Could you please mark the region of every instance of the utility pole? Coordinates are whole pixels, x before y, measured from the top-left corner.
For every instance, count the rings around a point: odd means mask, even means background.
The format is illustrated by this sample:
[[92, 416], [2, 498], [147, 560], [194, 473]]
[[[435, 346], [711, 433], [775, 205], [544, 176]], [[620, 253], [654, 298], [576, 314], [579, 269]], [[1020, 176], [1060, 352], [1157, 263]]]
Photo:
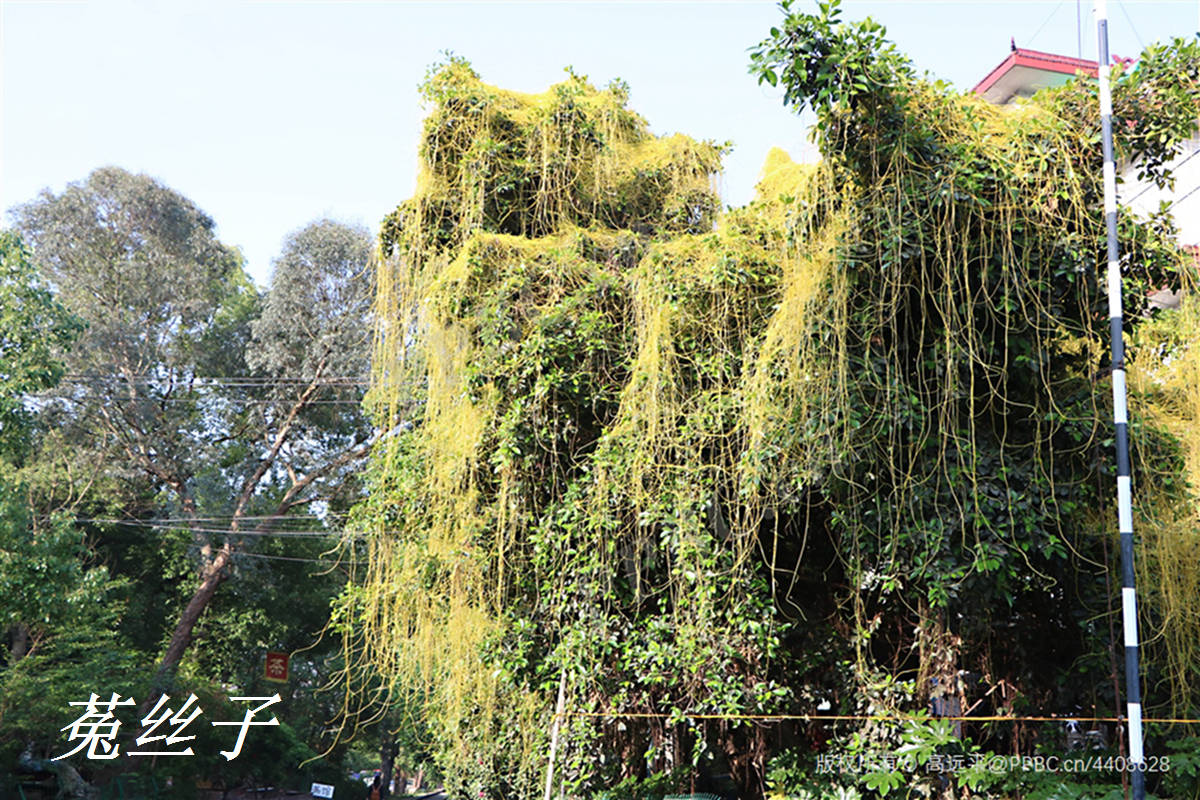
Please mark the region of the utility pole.
[[1131, 500], [1131, 472], [1128, 437], [1126, 374], [1124, 366], [1122, 293], [1117, 232], [1116, 186], [1112, 130], [1112, 111], [1107, 10], [1106, 0], [1094, 0], [1097, 20], [1099, 97], [1102, 130], [1104, 213], [1107, 231], [1107, 276], [1112, 358], [1111, 366], [1117, 466], [1117, 492], [1122, 580], [1122, 606], [1125, 653], [1125, 674], [1130, 767], [1132, 771], [1132, 800], [1144, 800], [1145, 788], [1142, 719]]

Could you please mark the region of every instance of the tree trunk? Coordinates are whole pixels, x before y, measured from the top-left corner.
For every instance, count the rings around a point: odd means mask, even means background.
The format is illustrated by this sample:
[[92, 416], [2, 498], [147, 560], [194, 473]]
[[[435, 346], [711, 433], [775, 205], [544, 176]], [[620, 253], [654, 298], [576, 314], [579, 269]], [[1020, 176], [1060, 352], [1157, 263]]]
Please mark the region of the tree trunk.
[[389, 796], [389, 789], [392, 777], [397, 751], [396, 738], [388, 726], [386, 717], [381, 722], [380, 752], [381, 756], [381, 799], [386, 800]]
[[[236, 545], [227, 539], [216, 555], [202, 570], [200, 583], [184, 610], [175, 628], [155, 675], [154, 685], [139, 709], [139, 714], [144, 717], [162, 694], [163, 687], [169, 686], [181, 660], [191, 643], [194, 628], [220, 585], [227, 577], [234, 550], [242, 546], [241, 540]], [[309, 405], [322, 382], [327, 351], [316, 368], [316, 373], [307, 386], [291, 407], [255, 470], [244, 481], [231, 517], [230, 530], [232, 534], [239, 534], [246, 510], [263, 479], [277, 462], [279, 454], [294, 432], [297, 417]], [[285, 517], [292, 508], [315, 499], [299, 497], [317, 481], [345, 465], [365, 457], [375, 442], [376, 436], [356, 440], [355, 445], [300, 477], [293, 472], [291, 465], [286, 466], [293, 481], [276, 505], [274, 514], [257, 525], [254, 534], [266, 533], [277, 520]], [[170, 478], [146, 458], [143, 468], [152, 475], [165, 479], [181, 500], [195, 527], [196, 506], [183, 481], [171, 482]], [[201, 551], [207, 556], [209, 552], [206, 545]]]
[[74, 800], [95, 800], [101, 796], [99, 789], [93, 786], [83, 779], [77, 770], [68, 763], [34, 759], [27, 749], [18, 758], [18, 763], [27, 770], [39, 772], [49, 772], [54, 774], [60, 787], [58, 797]]
[[185, 608], [175, 628], [156, 673], [156, 689], [153, 697], [146, 702], [151, 703], [157, 700], [157, 693], [165, 683], [169, 681], [191, 642], [194, 628], [213, 597], [218, 587], [227, 577], [227, 568], [232, 558], [233, 550], [228, 540], [217, 553], [215, 557], [203, 570], [200, 584]]
[[14, 664], [22, 659], [28, 653], [29, 637], [29, 628], [23, 623], [17, 622], [10, 629], [12, 639], [10, 651], [10, 663]]

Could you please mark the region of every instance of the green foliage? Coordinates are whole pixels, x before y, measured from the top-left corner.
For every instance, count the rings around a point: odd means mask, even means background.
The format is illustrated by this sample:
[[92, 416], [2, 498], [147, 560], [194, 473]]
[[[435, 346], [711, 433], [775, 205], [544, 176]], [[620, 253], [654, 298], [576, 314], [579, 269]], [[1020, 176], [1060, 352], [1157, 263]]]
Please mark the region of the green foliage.
[[[1126, 763], [1114, 749], [1068, 749], [1040, 743], [1035, 750], [1015, 756], [997, 754], [954, 735], [952, 722], [927, 719], [892, 724], [891, 746], [868, 745], [858, 736], [833, 739], [825, 755], [788, 749], [773, 756], [766, 776], [771, 797], [791, 797], [803, 800], [842, 800], [866, 797], [924, 798], [945, 796], [949, 791], [976, 798], [1002, 800], [1013, 797], [1059, 800], [1070, 798], [1116, 800], [1124, 795], [1119, 765]], [[1152, 757], [1159, 768], [1148, 774], [1150, 797], [1193, 797], [1197, 788], [1196, 739], [1192, 737], [1168, 741], [1164, 750]]]
[[146, 483], [131, 492], [131, 476], [141, 472], [156, 489], [186, 488], [205, 464], [221, 460], [213, 430], [220, 418], [213, 403], [199, 391], [207, 366], [219, 377], [244, 374], [239, 350], [230, 361], [215, 364], [217, 353], [227, 353], [242, 321], [225, 306], [243, 304], [254, 292], [242, 269], [239, 254], [216, 240], [213, 221], [184, 197], [144, 175], [134, 175], [117, 168], [103, 168], [57, 195], [48, 192], [13, 211], [17, 227], [32, 247], [35, 261], [47, 280], [55, 286], [58, 300], [88, 324], [86, 330], [64, 360], [74, 378], [58, 390], [46, 410], [47, 423], [70, 432], [73, 450], [96, 453], [99, 459], [114, 464], [108, 471], [124, 472], [127, 493], [140, 494]]
[[[786, 19], [755, 52], [751, 69], [767, 82], [783, 82], [792, 102], [805, 97], [820, 119], [822, 152], [855, 191], [859, 230], [849, 261], [854, 339], [845, 352], [851, 363], [850, 407], [871, 410], [856, 418], [842, 485], [830, 483], [836, 522], [855, 544], [851, 567], [865, 578], [864, 614], [889, 616], [920, 585], [926, 602], [960, 620], [946, 646], [969, 659], [970, 648], [1004, 630], [1010, 653], [988, 655], [984, 673], [1016, 672], [1025, 686], [1040, 680], [1026, 665], [1040, 659], [1024, 649], [1022, 634], [1039, 625], [1060, 645], [1050, 657], [1061, 666], [1105, 645], [1084, 618], [1110, 604], [1084, 576], [1105, 557], [1087, 511], [1111, 491], [1111, 463], [1098, 421], [1108, 414], [1095, 400], [1106, 313], [1095, 267], [1102, 264], [1095, 86], [1084, 79], [1003, 111], [914, 77], [874, 25], [839, 23], [835, 3], [810, 16], [784, 7]], [[1182, 41], [1147, 49], [1136, 69], [1117, 74], [1113, 89], [1118, 145], [1154, 176], [1196, 124], [1195, 44]], [[1163, 217], [1142, 221], [1123, 214], [1121, 233], [1126, 330], [1136, 329], [1147, 314], [1139, 304], [1151, 288], [1181, 286], [1184, 260]], [[1155, 483], [1178, 484], [1179, 462], [1170, 467], [1170, 441], [1148, 426], [1136, 431]], [[1186, 597], [1186, 580], [1177, 571], [1164, 595]], [[1064, 702], [1062, 681], [1046, 698]], [[1160, 605], [1168, 619], [1182, 619], [1173, 606]], [[858, 83], [841, 67], [858, 64]]]
[[582, 76], [569, 72], [568, 79], [539, 95], [525, 95], [485, 85], [466, 61], [453, 56], [431, 69], [420, 91], [431, 112], [425, 122], [420, 155], [425, 166], [418, 195], [400, 206], [384, 220], [380, 243], [385, 256], [398, 249], [457, 247], [475, 230], [536, 237], [554, 233], [563, 224], [586, 226], [594, 222], [605, 227], [647, 233], [658, 230], [693, 231], [709, 230], [719, 204], [707, 181], [718, 168], [722, 146], [681, 136], [651, 137], [644, 119], [626, 107], [629, 89], [617, 80], [599, 92]]
[[[148, 664], [111, 630], [111, 621], [90, 610], [62, 620], [58, 626], [45, 631], [40, 645], [15, 664], [8, 664], [0, 673], [0, 737], [12, 745], [0, 752], [7, 771], [22, 750], [29, 749], [37, 758], [50, 758], [64, 752], [65, 736], [60, 730], [79, 716], [78, 708], [68, 704], [87, 700], [92, 692], [107, 698], [114, 691], [125, 696], [139, 694], [144, 690]], [[111, 614], [110, 599], [106, 611]]]
[[35, 525], [22, 496], [14, 487], [0, 483], [0, 630], [7, 631], [7, 647], [0, 651], [0, 741], [10, 741], [13, 747], [0, 749], [0, 763], [13, 764], [19, 751], [28, 749], [38, 757], [47, 757], [57, 742], [59, 729], [71, 720], [69, 702], [85, 699], [91, 692], [128, 691], [137, 682], [138, 666], [145, 666], [113, 630], [121, 613], [126, 581], [109, 579], [107, 568], [89, 565], [80, 531], [61, 516]]
[[794, 0], [783, 0], [779, 5], [785, 16], [782, 26], [771, 29], [771, 37], [751, 51], [751, 71], [758, 76], [759, 82], [784, 87], [784, 103], [799, 112], [810, 106], [821, 114], [827, 125], [839, 114], [854, 113], [862, 103], [876, 103], [879, 95], [887, 93], [915, 77], [910, 64], [886, 38], [886, 28], [870, 19], [848, 23], [841, 20], [841, 0], [820, 0], [817, 15], [793, 12]]
[[[376, 310], [383, 323], [375, 365], [382, 379], [372, 399], [379, 427], [395, 431], [375, 468], [376, 487], [360, 511], [360, 526], [389, 532], [370, 541], [372, 561], [392, 575], [373, 574], [366, 592], [346, 596], [368, 623], [354, 632], [367, 647], [347, 662], [380, 671], [403, 703], [418, 702], [448, 783], [465, 791], [492, 790], [498, 774], [507, 791], [523, 792], [537, 782], [540, 769], [532, 753], [545, 746], [543, 713], [529, 687], [556, 682], [539, 649], [558, 633], [566, 602], [593, 603], [592, 598], [556, 594], [548, 623], [529, 626], [516, 640], [503, 636], [479, 591], [532, 596], [559, 553], [548, 532], [544, 547], [525, 539], [497, 562], [472, 557], [476, 535], [496, 524], [504, 539], [572, 488], [603, 424], [615, 413], [632, 343], [625, 272], [634, 266], [652, 238], [669, 232], [710, 229], [717, 202], [710, 183], [721, 148], [682, 137], [651, 137], [643, 120], [625, 107], [628, 92], [617, 84], [599, 92], [578, 74], [541, 95], [520, 95], [484, 85], [464, 61], [453, 59], [431, 73], [424, 90], [433, 107], [425, 128], [419, 193], [385, 220], [382, 245], [392, 262], [380, 271]], [[474, 514], [476, 474], [484, 507], [503, 509], [500, 494], [514, 499], [510, 512]], [[656, 665], [655, 682], [678, 666], [669, 645]], [[402, 604], [412, 616], [387, 619], [378, 610]], [[446, 619], [454, 635], [436, 633], [435, 619]], [[495, 647], [488, 666], [479, 665], [480, 651]], [[382, 586], [409, 586], [392, 600]]]
[[27, 509], [13, 487], [0, 485], [0, 599], [0, 624], [7, 626], [20, 623], [37, 627], [45, 626], [64, 627], [64, 622], [82, 612], [86, 614], [102, 601], [108, 584], [107, 571], [101, 567], [89, 569], [84, 566], [85, 550], [80, 532], [66, 519], [59, 517], [44, 525], [34, 526]]
[[659, 772], [643, 778], [628, 777], [609, 788], [599, 792], [592, 796], [592, 800], [661, 800], [672, 792], [684, 775]]
[[[1200, 99], [1200, 40], [1180, 37], [1166, 43], [1155, 43], [1146, 47], [1134, 64], [1123, 63], [1113, 66], [1113, 131], [1119, 157], [1127, 158], [1136, 169], [1139, 180], [1152, 180], [1160, 187], [1174, 184], [1168, 165], [1179, 155], [1179, 147], [1195, 135], [1195, 109]], [[1050, 102], [1098, 148], [1100, 134], [1097, 83], [1090, 81], [1079, 81], [1049, 93]]]
[[[318, 539], [265, 540], [259, 535], [284, 526], [294, 508], [322, 499], [334, 513], [344, 508], [355, 484], [347, 476], [371, 433], [357, 407], [369, 344], [369, 236], [326, 219], [294, 234], [277, 264], [272, 290], [262, 299], [242, 267], [240, 255], [216, 239], [213, 221], [186, 198], [148, 177], [105, 167], [57, 195], [48, 192], [14, 211], [18, 226], [33, 244], [35, 260], [58, 290], [58, 298], [88, 323], [87, 331], [65, 358], [73, 379], [44, 399], [46, 422], [59, 430], [45, 441], [30, 475], [37, 502], [52, 507], [66, 502], [80, 515], [129, 519], [133, 526], [95, 524], [97, 548], [121, 573], [138, 579], [148, 591], [134, 600], [139, 611], [166, 604], [168, 613], [133, 613], [121, 624], [147, 650], [162, 648], [173, 617], [196, 592], [195, 578], [225, 545], [272, 556], [318, 557], [326, 548]], [[219, 644], [210, 647], [212, 669], [242, 668], [266, 647], [300, 646], [321, 627], [321, 611], [305, 622], [277, 615], [269, 622], [257, 604], [269, 590], [247, 588], [223, 626], [219, 619], [203, 630], [238, 655], [226, 659]], [[333, 591], [337, 580], [293, 580], [295, 569], [247, 559], [230, 565], [221, 575], [245, 573], [258, 587], [288, 587], [302, 597]], [[178, 519], [175, 529], [139, 523], [146, 516]], [[280, 605], [305, 606], [277, 595]], [[250, 540], [233, 538], [242, 531], [253, 532]]]
[[1114, 126], [1123, 131], [1124, 144], [1130, 157], [1137, 165], [1140, 179], [1153, 178], [1159, 186], [1173, 182], [1166, 167], [1178, 154], [1178, 148], [1195, 134], [1194, 112], [1200, 101], [1200, 39], [1177, 38], [1166, 44], [1153, 44], [1145, 49], [1127, 78], [1122, 75], [1122, 90], [1114, 95]]
[[368, 231], [326, 219], [313, 222], [289, 235], [273, 268], [271, 286], [260, 315], [253, 323], [253, 347], [247, 355], [252, 368], [298, 380], [328, 369], [318, 367], [322, 362], [338, 365], [337, 376], [345, 378], [365, 375], [369, 365], [369, 318], [372, 293], [371, 262], [372, 241]]
[[57, 288], [59, 301], [89, 322], [88, 332], [71, 352], [71, 367], [106, 375], [124, 372], [136, 375], [156, 364], [165, 374], [180, 373], [196, 356], [200, 342], [219, 306], [239, 288], [240, 257], [215, 239], [213, 221], [186, 199], [145, 175], [134, 175], [114, 167], [93, 171], [86, 181], [69, 185], [60, 196], [45, 191], [39, 199], [14, 210], [16, 226], [33, 247], [35, 258], [46, 279]]
[[1200, 737], [1193, 735], [1167, 740], [1164, 755], [1170, 758], [1170, 769], [1164, 777], [1164, 785], [1162, 795], [1166, 797], [1193, 797], [1200, 796]]
[[28, 448], [32, 414], [23, 402], [28, 395], [50, 388], [57, 383], [63, 374], [62, 352], [74, 342], [82, 330], [81, 321], [66, 310], [43, 284], [21, 239], [12, 231], [0, 231], [0, 459], [11, 460]]
[[56, 385], [64, 373], [63, 355], [84, 329], [80, 320], [65, 309], [43, 284], [25, 246], [13, 232], [0, 233], [0, 619], [0, 759], [0, 764], [14, 764], [21, 751], [47, 756], [70, 708], [66, 702], [102, 689], [94, 681], [111, 681], [127, 687], [136, 662], [112, 630], [120, 613], [124, 581], [110, 579], [107, 568], [91, 564], [83, 532], [64, 514], [46, 516], [30, 506], [30, 489], [13, 467], [26, 467], [42, 430], [30, 398]]
[[[834, 1], [810, 16], [793, 11], [751, 57], [762, 81], [784, 86], [789, 105], [816, 108], [824, 163], [806, 169], [772, 154], [755, 203], [710, 222], [695, 194], [718, 154], [693, 144], [649, 139], [618, 91], [597, 92], [578, 76], [538, 97], [488, 88], [461, 59], [431, 73], [419, 192], [385, 220], [378, 298], [376, 420], [395, 432], [373, 466], [371, 498], [357, 510], [368, 530], [370, 567], [339, 613], [356, 663], [374, 665], [394, 690], [419, 704], [449, 783], [464, 791], [527, 796], [537, 790], [558, 680], [567, 685], [559, 773], [566, 792], [587, 794], [682, 768], [692, 780], [727, 769], [750, 795], [765, 771], [771, 733], [733, 714], [878, 716], [978, 692], [983, 710], [1104, 708], [1113, 702], [1106, 660], [1104, 553], [1093, 511], [1112, 490], [1099, 368], [1107, 312], [1097, 270], [1104, 260], [1098, 172], [1090, 135], [1067, 122], [1093, 100], [1077, 86], [1007, 111], [919, 78], [873, 23], [843, 24]], [[989, 729], [971, 746], [953, 742], [943, 721], [901, 730], [869, 718], [841, 736], [848, 747], [931, 759], [942, 748], [1010, 748], [1012, 739]], [[1127, 297], [1144, 297], [1146, 286], [1179, 285], [1181, 259], [1163, 222], [1127, 223], [1122, 270]], [[853, 792], [884, 794], [904, 789], [901, 777], [883, 770], [863, 777]], [[673, 154], [666, 171], [689, 182], [663, 182], [661, 171], [627, 168], [655, 149]], [[969, 685], [968, 674], [1021, 690], [1017, 698]], [[809, 749], [829, 743], [817, 726], [791, 734]], [[1120, 79], [1114, 95], [1125, 103], [1147, 86]], [[1167, 464], [1165, 437], [1140, 439]]]
[[[321, 220], [293, 235], [278, 262], [271, 291], [260, 297], [235, 250], [216, 240], [214, 222], [186, 198], [148, 177], [109, 167], [14, 210], [15, 222], [32, 246], [34, 262], [57, 292], [55, 299], [88, 323], [72, 350], [58, 357], [52, 335], [43, 350], [62, 360], [67, 379], [60, 386], [39, 385], [37, 436], [29, 438], [11, 552], [32, 552], [34, 559], [8, 559], [10, 539], [3, 540], [0, 578], [10, 642], [47, 647], [69, 634], [97, 641], [95, 652], [78, 661], [79, 676], [108, 677], [112, 671], [100, 668], [105, 648], [124, 648], [122, 687], [138, 681], [137, 700], [147, 699], [150, 681], [177, 696], [208, 687], [215, 703], [233, 688], [260, 691], [266, 650], [310, 651], [292, 660], [296, 678], [287, 692], [287, 730], [226, 773], [231, 781], [279, 781], [332, 745], [325, 724], [337, 711], [335, 701], [315, 694], [334, 655], [328, 642], [315, 644], [342, 576], [320, 563], [335, 539], [319, 535], [357, 496], [351, 471], [369, 447], [372, 432], [359, 408], [369, 348], [370, 238], [364, 231]], [[39, 702], [33, 688], [12, 696], [25, 705], [9, 714], [59, 714], [71, 710], [58, 692]], [[214, 765], [198, 758], [181, 760], [167, 770], [182, 787]], [[84, 590], [104, 616], [70, 618], [61, 604], [85, 605]], [[13, 668], [33, 660], [48, 674], [64, 675], [36, 649]], [[207, 577], [230, 588], [206, 594], [198, 589]], [[72, 678], [63, 685], [81, 698], [83, 680]], [[330, 762], [314, 762], [304, 774], [335, 769]], [[201, 613], [183, 613], [199, 597]], [[29, 314], [50, 314], [31, 302]], [[55, 737], [62, 722], [40, 735]]]
[[[309, 381], [321, 388], [292, 424], [286, 461], [297, 474], [308, 474], [324, 464], [331, 465], [315, 486], [335, 511], [342, 511], [355, 500], [359, 485], [353, 473], [361, 465], [359, 459], [337, 461], [342, 454], [364, 445], [373, 432], [360, 406], [370, 363], [374, 258], [372, 238], [366, 230], [322, 218], [290, 234], [279, 257], [274, 262], [270, 289], [261, 303], [261, 310], [250, 326], [251, 335], [244, 351], [248, 369], [267, 385], [255, 398], [271, 401], [260, 407], [257, 428], [276, 429]], [[253, 463], [246, 452], [241, 464]]]

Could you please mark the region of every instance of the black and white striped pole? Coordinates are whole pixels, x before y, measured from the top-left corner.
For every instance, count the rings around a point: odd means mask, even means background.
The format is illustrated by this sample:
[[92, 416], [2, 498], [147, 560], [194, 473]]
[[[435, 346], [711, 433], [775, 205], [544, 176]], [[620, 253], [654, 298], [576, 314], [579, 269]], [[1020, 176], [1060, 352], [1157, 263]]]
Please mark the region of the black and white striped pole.
[[1132, 773], [1132, 800], [1144, 800], [1145, 783], [1134, 561], [1126, 381], [1122, 332], [1122, 288], [1119, 264], [1115, 170], [1112, 130], [1112, 110], [1106, 0], [1094, 0], [1097, 21], [1099, 94], [1102, 131], [1104, 212], [1107, 230], [1107, 275], [1112, 354], [1112, 379], [1117, 468], [1117, 492], [1122, 580], [1122, 608], [1125, 651], [1125, 676], [1129, 742], [1128, 749]]

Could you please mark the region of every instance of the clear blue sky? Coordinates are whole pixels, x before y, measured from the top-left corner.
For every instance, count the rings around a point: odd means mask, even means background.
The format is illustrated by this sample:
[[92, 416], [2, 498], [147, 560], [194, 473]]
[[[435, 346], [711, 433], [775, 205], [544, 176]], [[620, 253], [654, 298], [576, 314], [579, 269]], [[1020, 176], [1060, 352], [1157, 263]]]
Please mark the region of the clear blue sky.
[[[285, 234], [322, 215], [375, 227], [384, 214], [412, 193], [421, 110], [415, 87], [443, 49], [467, 57], [487, 82], [522, 91], [540, 91], [561, 79], [568, 64], [600, 85], [618, 76], [631, 84], [631, 105], [647, 118], [655, 132], [734, 141], [722, 185], [726, 204], [746, 203], [768, 148], [777, 144], [798, 157], [812, 157], [803, 121], [782, 108], [780, 91], [758, 86], [746, 71], [747, 52], [781, 16], [774, 2], [475, 2], [203, 0], [0, 0], [2, 87], [0, 209], [29, 201], [45, 186], [57, 192], [103, 164], [148, 173], [192, 199], [216, 220], [221, 240], [243, 249], [252, 275], [263, 285]], [[1077, 6], [1082, 8], [1084, 57], [1096, 56], [1091, 0], [1043, 0], [999, 2], [845, 2], [845, 18], [875, 17], [918, 67], [968, 89], [1006, 56], [1012, 36], [1020, 47], [1077, 54]], [[1134, 57], [1143, 43], [1196, 32], [1200, 0], [1109, 0], [1113, 54]]]

